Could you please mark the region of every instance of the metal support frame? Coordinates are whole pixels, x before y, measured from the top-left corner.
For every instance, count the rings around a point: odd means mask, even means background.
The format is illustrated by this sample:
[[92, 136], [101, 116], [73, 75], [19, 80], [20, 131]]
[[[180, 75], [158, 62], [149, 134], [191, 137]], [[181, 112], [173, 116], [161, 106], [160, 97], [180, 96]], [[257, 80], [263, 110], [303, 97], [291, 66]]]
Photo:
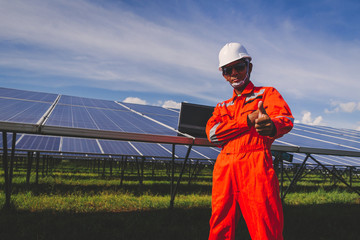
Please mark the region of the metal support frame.
[[12, 146], [10, 158], [10, 165], [9, 167], [8, 151], [7, 132], [3, 130], [2, 134], [3, 140], [3, 162], [4, 174], [5, 182], [4, 186], [5, 190], [5, 202], [4, 209], [10, 209], [11, 207], [11, 199], [12, 187], [13, 169], [15, 154], [16, 133], [13, 133], [12, 138]]
[[121, 171], [121, 175], [120, 186], [124, 185], [123, 184], [124, 174], [127, 164], [127, 156], [123, 156], [122, 159], [121, 164], [122, 166]]
[[173, 144], [173, 152], [172, 156], [173, 156], [172, 160], [173, 164], [172, 181], [171, 191], [170, 208], [171, 209], [173, 209], [174, 205], [175, 196], [176, 196], [178, 188], [180, 184], [181, 179], [185, 169], [188, 158], [192, 148], [192, 145], [189, 145], [184, 161], [182, 167], [181, 171], [178, 178], [177, 183], [173, 189], [174, 173], [174, 166], [175, 148], [175, 144]]
[[27, 164], [27, 168], [26, 181], [27, 186], [31, 185], [30, 184], [31, 171], [33, 158], [33, 154], [32, 152], [28, 152]]
[[309, 154], [311, 159], [314, 161], [324, 169], [331, 173], [333, 176], [343, 183], [351, 190], [358, 194], [360, 197], [360, 192], [353, 188], [340, 176], [338, 176], [337, 172], [336, 174], [336, 170], [334, 171], [329, 170], [327, 167], [317, 160], [312, 156]]
[[8, 161], [8, 157], [7, 138], [7, 132], [2, 132], [3, 142], [3, 164], [5, 180], [5, 187], [4, 185], [5, 191], [5, 204], [4, 208], [7, 209], [11, 208], [10, 207], [10, 192], [11, 192], [9, 188], [10, 187], [9, 182]]
[[190, 168], [189, 166], [189, 171], [190, 177], [189, 175], [188, 185], [190, 185], [192, 179], [195, 177], [197, 168], [199, 165], [199, 160], [197, 160], [195, 164], [194, 168], [191, 174], [190, 173]]
[[[306, 165], [307, 160], [310, 158], [320, 166], [326, 171], [334, 177], [343, 183], [351, 190], [356, 193], [360, 196], [360, 192], [355, 189], [351, 186], [352, 177], [351, 176], [352, 172], [350, 170], [350, 184], [349, 184], [345, 181], [343, 177], [340, 176], [337, 172], [335, 168], [332, 170], [331, 170], [319, 161], [314, 158], [310, 153], [308, 153], [305, 158], [300, 167], [293, 178], [290, 184], [284, 193], [282, 191], [281, 196], [282, 201], [283, 199], [284, 201], [285, 197], [291, 188], [295, 185], [297, 181], [299, 181], [304, 170]], [[316, 166], [316, 168], [311, 171], [313, 171], [317, 168]]]
[[139, 182], [141, 186], [143, 184], [144, 172], [144, 167], [145, 157], [141, 157], [141, 161], [139, 164], [138, 157], [136, 157], [135, 160], [136, 160], [136, 164], [138, 176]]
[[282, 195], [281, 199], [284, 200], [287, 194], [293, 185], [296, 183], [302, 172], [305, 167], [306, 162], [308, 159], [310, 155], [311, 154], [307, 154], [306, 157], [300, 167], [295, 175], [292, 180], [290, 184], [283, 194]]
[[39, 168], [40, 156], [40, 152], [36, 152], [36, 176], [35, 183], [38, 184], [39, 176]]

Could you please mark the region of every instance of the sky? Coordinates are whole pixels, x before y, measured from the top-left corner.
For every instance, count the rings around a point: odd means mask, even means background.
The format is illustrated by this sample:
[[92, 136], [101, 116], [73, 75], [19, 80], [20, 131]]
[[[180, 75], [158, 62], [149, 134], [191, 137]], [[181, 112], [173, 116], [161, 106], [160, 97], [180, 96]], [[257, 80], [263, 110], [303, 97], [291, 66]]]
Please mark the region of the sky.
[[179, 107], [181, 102], [214, 106], [232, 96], [232, 88], [224, 79], [218, 69], [218, 53], [227, 42], [241, 42], [252, 57], [253, 68], [251, 79], [256, 86], [273, 86], [280, 92], [290, 107], [297, 122], [341, 128], [360, 129], [360, 10], [360, 0], [302, 0], [294, 1], [276, 0], [272, 1], [260, 0], [247, 1], [239, 0], [154, 0], [150, 1], [136, 0], [130, 1], [112, 0], [0, 0], [0, 87], [137, 103], [169, 107]]

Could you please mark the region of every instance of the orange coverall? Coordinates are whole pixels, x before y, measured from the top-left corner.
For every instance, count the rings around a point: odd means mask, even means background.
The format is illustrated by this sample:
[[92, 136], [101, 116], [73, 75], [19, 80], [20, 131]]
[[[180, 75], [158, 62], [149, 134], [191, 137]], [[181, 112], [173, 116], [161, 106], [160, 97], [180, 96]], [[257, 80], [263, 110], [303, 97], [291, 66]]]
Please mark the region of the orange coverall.
[[[213, 175], [212, 202], [212, 215], [210, 221], [210, 232], [209, 239], [235, 239], [235, 227], [242, 213], [252, 239], [271, 240], [283, 239], [282, 233], [283, 229], [283, 213], [279, 190], [279, 183], [272, 165], [271, 145], [275, 139], [281, 137], [292, 129], [294, 120], [290, 109], [285, 101], [276, 89], [271, 87], [255, 87], [250, 81], [240, 96], [236, 96], [235, 90], [232, 98], [216, 105], [212, 117], [207, 121], [206, 131], [209, 141], [223, 148], [217, 158], [214, 168]], [[249, 127], [247, 123], [247, 115], [258, 109], [258, 101], [263, 101], [264, 108], [276, 127], [276, 133], [274, 137], [262, 136], [257, 133], [254, 127]]]

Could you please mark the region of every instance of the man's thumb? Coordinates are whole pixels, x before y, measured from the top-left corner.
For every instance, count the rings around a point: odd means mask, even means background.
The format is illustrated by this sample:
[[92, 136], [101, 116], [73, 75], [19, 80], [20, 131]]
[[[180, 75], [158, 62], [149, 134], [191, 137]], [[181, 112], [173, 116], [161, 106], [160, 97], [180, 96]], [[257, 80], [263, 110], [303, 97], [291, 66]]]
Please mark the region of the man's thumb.
[[259, 112], [263, 114], [267, 114], [265, 109], [263, 105], [263, 102], [261, 101], [259, 101], [258, 106]]

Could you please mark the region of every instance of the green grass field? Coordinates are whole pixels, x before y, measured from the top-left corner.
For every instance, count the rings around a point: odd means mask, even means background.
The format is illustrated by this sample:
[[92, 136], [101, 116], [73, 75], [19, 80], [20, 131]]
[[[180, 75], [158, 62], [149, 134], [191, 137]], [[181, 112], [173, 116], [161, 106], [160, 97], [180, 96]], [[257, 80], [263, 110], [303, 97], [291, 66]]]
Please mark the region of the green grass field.
[[[211, 169], [204, 168], [197, 177], [188, 185], [189, 175], [185, 173], [175, 200], [174, 209], [169, 209], [171, 175], [165, 165], [158, 165], [154, 171], [151, 166], [145, 166], [141, 185], [139, 181], [138, 172], [135, 165], [128, 165], [122, 185], [120, 182], [121, 169], [114, 166], [110, 173], [109, 167], [104, 171], [99, 167], [89, 166], [88, 162], [78, 162], [64, 161], [54, 167], [46, 174], [40, 173], [39, 182], [35, 184], [35, 175], [33, 171], [30, 184], [26, 184], [26, 174], [25, 169], [21, 167], [15, 168], [13, 181], [12, 210], [0, 209], [0, 239], [161, 239], [207, 239], [209, 228], [208, 223], [211, 212]], [[285, 239], [359, 239], [360, 233], [359, 223], [360, 209], [360, 198], [358, 194], [352, 192], [341, 183], [333, 181], [330, 177], [326, 177], [315, 174], [309, 174], [298, 182], [296, 186], [286, 197], [283, 205], [285, 222], [284, 235]], [[240, 220], [238, 227], [236, 239], [250, 239], [244, 220]], [[0, 170], [0, 206], [4, 206], [5, 200], [3, 171]], [[356, 190], [360, 189], [360, 179], [355, 177], [352, 183]], [[290, 182], [287, 178], [283, 186], [288, 186]], [[175, 177], [179, 171], [177, 167]]]

